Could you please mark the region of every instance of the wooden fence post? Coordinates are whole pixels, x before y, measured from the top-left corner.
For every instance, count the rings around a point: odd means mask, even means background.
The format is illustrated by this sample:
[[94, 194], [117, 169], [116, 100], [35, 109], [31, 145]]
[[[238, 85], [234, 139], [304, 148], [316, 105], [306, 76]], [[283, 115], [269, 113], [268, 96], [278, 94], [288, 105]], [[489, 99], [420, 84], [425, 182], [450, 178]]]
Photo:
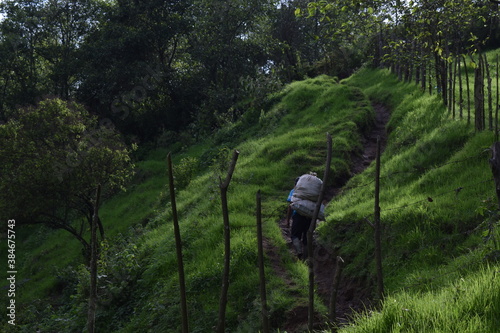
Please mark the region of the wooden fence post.
[[266, 285], [264, 265], [263, 237], [262, 232], [261, 204], [261, 194], [260, 189], [257, 193], [256, 198], [257, 206], [256, 210], [257, 230], [258, 254], [258, 262], [260, 281], [260, 292], [262, 307], [261, 316], [262, 314], [262, 321], [263, 333], [268, 333], [270, 332], [268, 312], [267, 306]]
[[227, 191], [234, 171], [239, 154], [239, 152], [235, 149], [232, 159], [226, 178], [224, 182], [220, 178], [220, 188], [222, 209], [224, 228], [224, 241], [225, 245], [224, 258], [224, 268], [222, 280], [221, 293], [219, 303], [219, 309], [218, 324], [216, 330], [219, 333], [225, 333], [225, 319], [227, 300], [229, 285], [230, 263], [230, 258], [231, 254], [230, 249], [230, 229], [227, 196]]
[[179, 225], [177, 210], [176, 205], [176, 199], [174, 181], [172, 161], [171, 153], [169, 153], [167, 158], [168, 162], [169, 182], [170, 192], [170, 196], [174, 228], [174, 232], [176, 244], [176, 249], [178, 270], [180, 289], [181, 310], [182, 322], [182, 333], [188, 333], [189, 329], [188, 322], [188, 314], [185, 281], [183, 261], [182, 248], [182, 244]]
[[323, 181], [320, 192], [313, 215], [311, 222], [310, 227], [307, 233], [307, 239], [308, 257], [307, 261], [309, 269], [309, 297], [308, 320], [308, 328], [312, 333], [314, 322], [314, 261], [312, 256], [314, 252], [313, 241], [313, 234], [316, 227], [316, 221], [319, 214], [320, 209], [323, 199], [327, 181], [330, 170], [332, 151], [332, 140], [331, 135], [327, 132], [327, 153], [326, 164], [323, 179]]
[[497, 53], [496, 60], [496, 98], [495, 117], [495, 121], [494, 119], [495, 124], [494, 129], [495, 127], [495, 141], [499, 141], [498, 134], [498, 121], [500, 97], [499, 76], [499, 69], [500, 71], [499, 64], [499, 57]]
[[375, 188], [374, 223], [375, 251], [376, 267], [377, 275], [377, 288], [378, 298], [382, 301], [384, 294], [384, 289], [382, 267], [381, 242], [381, 234], [380, 211], [380, 166], [381, 144], [380, 137], [378, 137], [377, 140], [376, 168], [375, 183]]
[[97, 267], [98, 255], [97, 234], [97, 230], [98, 210], [100, 202], [101, 190], [101, 185], [98, 185], [96, 192], [96, 199], [94, 207], [93, 217], [91, 225], [91, 240], [90, 245], [91, 249], [90, 272], [90, 288], [89, 303], [87, 321], [87, 331], [90, 333], [95, 333], [95, 320], [97, 305]]
[[496, 142], [491, 146], [492, 156], [489, 162], [492, 171], [495, 183], [495, 186], [498, 204], [499, 210], [500, 208], [500, 142]]
[[337, 322], [336, 317], [336, 303], [338, 292], [338, 290], [341, 278], [342, 268], [343, 270], [344, 260], [339, 256], [337, 256], [336, 261], [336, 265], [334, 278], [333, 278], [331, 291], [329, 303], [329, 316], [330, 324], [334, 326]]

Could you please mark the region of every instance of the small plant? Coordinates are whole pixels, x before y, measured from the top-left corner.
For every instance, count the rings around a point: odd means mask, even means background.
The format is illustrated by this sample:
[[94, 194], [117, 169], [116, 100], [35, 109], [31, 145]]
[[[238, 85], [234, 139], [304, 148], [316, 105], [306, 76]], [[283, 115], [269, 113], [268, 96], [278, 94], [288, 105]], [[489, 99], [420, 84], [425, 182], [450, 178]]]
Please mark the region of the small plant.
[[190, 183], [192, 179], [195, 175], [198, 169], [199, 163], [198, 159], [194, 157], [188, 157], [181, 159], [181, 161], [174, 166], [174, 172], [175, 184], [177, 188], [185, 188]]
[[482, 201], [482, 205], [477, 209], [478, 214], [484, 217], [486, 219], [477, 227], [482, 231], [482, 235], [485, 245], [484, 254], [484, 259], [488, 261], [496, 262], [500, 261], [500, 248], [499, 244], [500, 240], [500, 232], [499, 228], [500, 224], [499, 220], [500, 214], [500, 210], [498, 207], [496, 202], [491, 197], [487, 199]]

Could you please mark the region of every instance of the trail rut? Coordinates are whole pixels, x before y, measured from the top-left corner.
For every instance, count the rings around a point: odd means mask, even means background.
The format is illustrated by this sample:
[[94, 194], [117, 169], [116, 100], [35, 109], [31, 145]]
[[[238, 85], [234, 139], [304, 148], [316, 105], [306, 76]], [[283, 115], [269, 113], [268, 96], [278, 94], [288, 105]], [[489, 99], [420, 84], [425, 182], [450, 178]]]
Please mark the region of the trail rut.
[[[352, 155], [353, 166], [351, 173], [351, 177], [365, 170], [376, 157], [377, 137], [381, 139], [381, 147], [384, 148], [387, 138], [386, 125], [390, 116], [388, 108], [380, 104], [372, 104], [375, 111], [375, 119], [373, 127], [363, 140], [363, 152]], [[355, 281], [342, 278], [339, 292], [337, 296], [336, 316], [340, 325], [348, 323], [350, 316], [355, 312], [361, 311], [369, 304], [371, 292], [364, 281]], [[335, 268], [336, 254], [333, 249], [328, 249], [316, 244], [313, 256], [314, 261], [316, 290], [324, 304], [328, 304]], [[297, 333], [307, 331], [308, 313], [308, 306], [299, 306], [288, 313], [285, 323], [281, 329], [289, 333]], [[275, 272], [291, 290], [295, 290], [296, 286], [283, 265], [278, 252], [269, 241], [265, 241], [264, 246], [266, 253]], [[345, 179], [342, 183], [328, 188], [325, 194], [325, 204], [338, 195], [348, 179]], [[279, 223], [283, 236], [287, 243], [290, 251], [293, 251], [291, 243], [290, 232], [286, 219], [282, 219]], [[322, 323], [326, 320], [318, 317], [317, 324], [318, 329], [325, 328]]]

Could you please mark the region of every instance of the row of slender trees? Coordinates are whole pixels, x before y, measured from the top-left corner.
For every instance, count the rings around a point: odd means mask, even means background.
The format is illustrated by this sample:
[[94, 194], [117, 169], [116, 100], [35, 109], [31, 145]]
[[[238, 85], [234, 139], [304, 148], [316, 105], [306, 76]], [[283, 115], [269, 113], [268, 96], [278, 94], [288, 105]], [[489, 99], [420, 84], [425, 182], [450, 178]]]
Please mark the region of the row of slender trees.
[[438, 93], [442, 98], [444, 104], [448, 107], [453, 118], [466, 118], [470, 124], [473, 120], [476, 130], [495, 129], [498, 117], [498, 59], [487, 59], [484, 51], [491, 47], [497, 47], [491, 42], [497, 38], [497, 28], [499, 24], [499, 14], [498, 5], [495, 1], [483, 2], [462, 0], [464, 1], [418, 1], [419, 6], [409, 6], [398, 12], [395, 21], [397, 28], [380, 32], [379, 47], [383, 56], [378, 59], [378, 64], [390, 67], [400, 80], [414, 81], [431, 94]]

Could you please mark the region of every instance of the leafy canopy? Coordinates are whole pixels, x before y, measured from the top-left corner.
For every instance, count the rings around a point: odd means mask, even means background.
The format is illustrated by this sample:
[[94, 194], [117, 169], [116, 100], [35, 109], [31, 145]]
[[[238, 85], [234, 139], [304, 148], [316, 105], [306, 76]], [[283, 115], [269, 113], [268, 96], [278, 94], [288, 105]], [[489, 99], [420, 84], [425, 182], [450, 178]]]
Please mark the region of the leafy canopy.
[[[109, 196], [117, 189], [122, 188], [133, 172], [133, 164], [129, 156], [130, 150], [123, 143], [110, 122], [102, 121], [99, 125], [96, 117], [91, 116], [80, 104], [55, 99], [41, 101], [38, 106], [19, 110], [7, 123], [0, 125], [0, 175], [0, 212], [2, 220], [15, 219], [18, 224], [44, 223], [52, 227], [67, 229], [86, 246], [86, 242], [83, 235], [85, 221], [90, 222], [93, 214], [95, 190], [99, 183], [104, 187], [104, 196]], [[80, 223], [80, 228], [74, 227], [75, 223]]]

